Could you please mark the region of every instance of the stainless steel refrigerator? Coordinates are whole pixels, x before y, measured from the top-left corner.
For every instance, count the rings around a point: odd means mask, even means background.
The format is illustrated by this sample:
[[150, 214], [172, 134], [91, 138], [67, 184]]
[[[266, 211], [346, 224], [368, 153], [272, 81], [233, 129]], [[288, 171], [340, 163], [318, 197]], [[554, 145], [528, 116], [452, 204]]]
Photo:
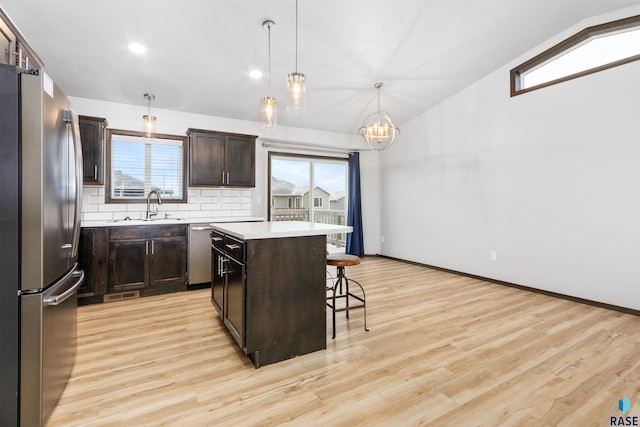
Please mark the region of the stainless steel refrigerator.
[[77, 291], [84, 279], [84, 273], [77, 268], [77, 256], [80, 230], [82, 179], [82, 160], [77, 117], [70, 109], [68, 99], [43, 71], [29, 71], [0, 63], [0, 355], [0, 426], [38, 426], [43, 424], [51, 413], [66, 385], [75, 361], [77, 334]]

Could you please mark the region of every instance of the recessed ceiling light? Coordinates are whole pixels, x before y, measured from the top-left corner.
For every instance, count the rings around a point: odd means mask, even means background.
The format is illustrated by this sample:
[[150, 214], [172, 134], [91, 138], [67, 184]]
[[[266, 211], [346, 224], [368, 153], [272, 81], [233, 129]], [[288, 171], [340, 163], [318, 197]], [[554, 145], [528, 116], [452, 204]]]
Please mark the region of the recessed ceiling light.
[[133, 52], [137, 54], [142, 54], [146, 52], [146, 47], [143, 45], [139, 43], [133, 43], [129, 44], [129, 49]]
[[262, 78], [263, 74], [262, 71], [258, 70], [252, 70], [251, 72], [250, 70], [249, 76], [253, 79], [258, 79]]

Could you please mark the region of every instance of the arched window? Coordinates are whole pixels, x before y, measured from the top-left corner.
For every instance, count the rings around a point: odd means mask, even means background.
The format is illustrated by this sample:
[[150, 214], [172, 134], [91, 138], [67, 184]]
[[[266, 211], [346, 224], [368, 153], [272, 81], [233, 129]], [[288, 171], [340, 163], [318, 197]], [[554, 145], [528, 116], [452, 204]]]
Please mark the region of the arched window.
[[632, 17], [587, 28], [513, 69], [510, 73], [511, 87], [511, 96], [517, 95], [579, 77], [631, 62], [640, 59], [640, 16]]

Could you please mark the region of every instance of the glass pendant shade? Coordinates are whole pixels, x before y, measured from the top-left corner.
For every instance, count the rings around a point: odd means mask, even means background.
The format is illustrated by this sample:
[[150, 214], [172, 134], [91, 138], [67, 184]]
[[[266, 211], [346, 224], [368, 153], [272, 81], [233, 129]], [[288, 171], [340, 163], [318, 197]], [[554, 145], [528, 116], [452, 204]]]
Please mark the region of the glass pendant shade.
[[287, 75], [288, 94], [287, 111], [293, 114], [300, 114], [305, 113], [307, 109], [306, 102], [306, 76], [302, 73], [294, 72]]
[[268, 20], [263, 21], [263, 28], [267, 30], [268, 36], [268, 95], [261, 98], [261, 109], [260, 114], [264, 129], [272, 130], [276, 129], [277, 123], [277, 100], [275, 97], [271, 97], [270, 92], [270, 84], [271, 80], [270, 76], [271, 64], [271, 30], [275, 25], [274, 21]]
[[261, 120], [263, 124], [263, 128], [272, 130], [276, 128], [277, 124], [277, 100], [273, 97], [268, 96], [261, 98]]
[[306, 100], [306, 76], [302, 73], [298, 72], [298, 0], [296, 0], [295, 5], [295, 71], [287, 75], [287, 86], [288, 90], [287, 111], [292, 114], [301, 114], [306, 113], [307, 109]]
[[148, 101], [148, 114], [143, 115], [143, 131], [144, 137], [148, 138], [152, 138], [154, 136], [156, 129], [156, 117], [151, 114], [150, 105], [151, 101], [155, 100], [155, 96], [151, 94], [144, 94], [144, 98]]
[[144, 135], [145, 137], [150, 138], [155, 134], [156, 126], [156, 118], [155, 116], [147, 115], [143, 115], [143, 119], [144, 123], [143, 122]]
[[387, 149], [391, 146], [395, 139], [396, 135], [400, 133], [400, 129], [395, 127], [388, 113], [380, 110], [380, 89], [384, 83], [376, 83], [375, 86], [378, 91], [378, 107], [377, 111], [367, 116], [358, 131], [363, 137], [367, 143], [373, 150], [380, 151]]

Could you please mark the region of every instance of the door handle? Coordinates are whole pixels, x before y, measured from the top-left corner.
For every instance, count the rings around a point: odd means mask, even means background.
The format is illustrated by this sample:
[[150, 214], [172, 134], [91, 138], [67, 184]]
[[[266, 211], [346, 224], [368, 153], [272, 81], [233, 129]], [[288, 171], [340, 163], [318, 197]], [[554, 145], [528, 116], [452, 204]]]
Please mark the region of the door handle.
[[82, 159], [82, 152], [78, 114], [71, 110], [65, 110], [63, 120], [67, 123], [71, 125], [71, 132], [73, 143], [73, 147], [75, 163], [75, 187], [76, 193], [74, 199], [74, 221], [72, 241], [73, 246], [71, 252], [71, 257], [74, 258], [78, 255], [78, 249], [80, 237], [80, 233], [82, 202], [82, 188], [83, 182]]
[[85, 274], [83, 270], [81, 270], [72, 272], [73, 276], [79, 277], [75, 284], [70, 288], [64, 292], [58, 295], [43, 298], [43, 306], [56, 306], [67, 300], [70, 297], [78, 290], [83, 283], [85, 278]]
[[225, 267], [225, 263], [228, 263], [229, 260], [226, 258], [221, 257], [220, 261], [221, 263], [221, 276], [225, 275], [227, 274], [227, 270]]

